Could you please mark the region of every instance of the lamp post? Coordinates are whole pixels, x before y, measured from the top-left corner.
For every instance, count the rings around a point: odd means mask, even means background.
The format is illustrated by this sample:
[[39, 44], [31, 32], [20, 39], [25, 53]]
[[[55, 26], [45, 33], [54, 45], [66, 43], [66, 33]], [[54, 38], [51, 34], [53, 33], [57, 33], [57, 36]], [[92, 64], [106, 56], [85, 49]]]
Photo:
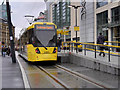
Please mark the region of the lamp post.
[[[26, 18], [30, 25], [32, 24], [34, 16], [30, 15], [26, 15], [23, 17], [27, 17]], [[30, 22], [27, 18], [32, 18], [32, 22]]]
[[[76, 21], [75, 26], [77, 26], [77, 10], [79, 7], [83, 7], [81, 6], [70, 5], [67, 7], [73, 7], [75, 10], [75, 19]], [[76, 43], [77, 41], [77, 30], [76, 32]], [[77, 43], [76, 45], [76, 54], [77, 52]]]

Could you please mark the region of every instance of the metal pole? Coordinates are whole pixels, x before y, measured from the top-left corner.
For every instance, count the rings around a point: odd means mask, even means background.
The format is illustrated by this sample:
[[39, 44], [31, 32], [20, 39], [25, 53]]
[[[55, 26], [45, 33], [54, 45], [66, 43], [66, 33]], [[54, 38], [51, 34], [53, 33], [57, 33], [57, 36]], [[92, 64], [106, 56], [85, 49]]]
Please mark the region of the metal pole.
[[[76, 25], [74, 26], [77, 26], [77, 7], [73, 7], [75, 8], [75, 12], [76, 16], [75, 15], [76, 19]], [[78, 53], [77, 50], [77, 30], [76, 33], [76, 53]]]
[[6, 4], [7, 12], [7, 17], [8, 21], [7, 19], [8, 23], [9, 30], [10, 44], [11, 48], [12, 62], [15, 63], [16, 63], [15, 50], [14, 45], [14, 41], [12, 29], [11, 16], [10, 11], [9, 0], [6, 0]]
[[84, 55], [86, 55], [86, 44], [84, 44]]
[[110, 48], [108, 46], [108, 57], [110, 63]]
[[95, 46], [95, 59], [96, 57], [96, 44]]

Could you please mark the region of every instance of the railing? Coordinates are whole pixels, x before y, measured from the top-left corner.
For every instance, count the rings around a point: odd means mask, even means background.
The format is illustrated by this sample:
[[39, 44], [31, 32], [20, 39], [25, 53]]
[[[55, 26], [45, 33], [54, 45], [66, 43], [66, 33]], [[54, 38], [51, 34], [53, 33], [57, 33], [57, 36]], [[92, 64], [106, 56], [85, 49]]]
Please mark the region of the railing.
[[[76, 42], [78, 43], [72, 41], [68, 42], [62, 42], [62, 47], [65, 53], [65, 50], [69, 50], [69, 51], [73, 52], [73, 50], [77, 50], [76, 53], [81, 52], [84, 50], [84, 54], [85, 56], [87, 51], [91, 51], [94, 52], [94, 57], [97, 58], [97, 53], [102, 52], [106, 53], [107, 55], [108, 53], [108, 60], [110, 63], [110, 55], [115, 56], [116, 56], [120, 57], [120, 53], [118, 52], [112, 52], [112, 48], [119, 48], [120, 50], [120, 46], [108, 45], [98, 44], [88, 43]], [[106, 49], [108, 50], [103, 51], [99, 50], [99, 46], [100, 48], [101, 46], [105, 48]], [[118, 43], [120, 43], [119, 41]]]

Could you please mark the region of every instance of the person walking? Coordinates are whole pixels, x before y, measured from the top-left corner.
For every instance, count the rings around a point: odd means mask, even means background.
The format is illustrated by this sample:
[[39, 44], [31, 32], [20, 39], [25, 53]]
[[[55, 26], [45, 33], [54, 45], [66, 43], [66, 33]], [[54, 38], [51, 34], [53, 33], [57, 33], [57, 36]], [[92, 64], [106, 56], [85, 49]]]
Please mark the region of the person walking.
[[2, 48], [1, 53], [3, 57], [3, 46], [2, 44]]
[[6, 53], [6, 48], [7, 47], [3, 46], [2, 51], [3, 53], [3, 57], [5, 57]]
[[[103, 33], [99, 33], [99, 35], [97, 39], [97, 44], [104, 44], [105, 40], [105, 37], [101, 34]], [[103, 58], [105, 55], [104, 50], [104, 46], [100, 46], [100, 51], [99, 55], [100, 57], [103, 52]]]
[[61, 43], [60, 36], [58, 40], [57, 40], [58, 52], [62, 51], [61, 50]]
[[9, 57], [10, 54], [10, 48], [9, 45], [6, 52]]

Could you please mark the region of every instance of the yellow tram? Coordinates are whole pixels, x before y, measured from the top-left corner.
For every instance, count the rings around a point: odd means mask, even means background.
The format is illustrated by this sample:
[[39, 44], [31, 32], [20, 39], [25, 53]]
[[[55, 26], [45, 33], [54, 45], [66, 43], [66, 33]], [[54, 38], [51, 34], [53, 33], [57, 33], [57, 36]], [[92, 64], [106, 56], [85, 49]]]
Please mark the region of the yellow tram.
[[57, 61], [57, 26], [55, 24], [47, 22], [38, 22], [34, 23], [26, 29], [20, 38], [20, 54], [29, 61], [31, 62], [42, 61]]

